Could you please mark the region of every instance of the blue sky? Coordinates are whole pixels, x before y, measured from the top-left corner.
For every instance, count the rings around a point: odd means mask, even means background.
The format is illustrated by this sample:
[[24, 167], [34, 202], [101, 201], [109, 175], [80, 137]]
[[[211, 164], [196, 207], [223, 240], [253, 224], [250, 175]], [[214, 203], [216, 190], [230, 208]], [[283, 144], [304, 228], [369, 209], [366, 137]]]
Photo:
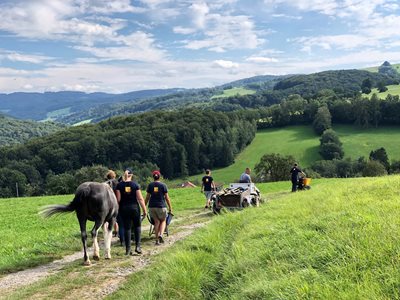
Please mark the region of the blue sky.
[[65, 90], [118, 93], [146, 89], [179, 87], [188, 88], [210, 87], [243, 78], [259, 75], [276, 74], [311, 73], [325, 70], [359, 68], [378, 65], [387, 60], [393, 63], [400, 63], [400, 1], [388, 0], [217, 0], [210, 1], [127, 0], [0, 0], [0, 93], [57, 91]]

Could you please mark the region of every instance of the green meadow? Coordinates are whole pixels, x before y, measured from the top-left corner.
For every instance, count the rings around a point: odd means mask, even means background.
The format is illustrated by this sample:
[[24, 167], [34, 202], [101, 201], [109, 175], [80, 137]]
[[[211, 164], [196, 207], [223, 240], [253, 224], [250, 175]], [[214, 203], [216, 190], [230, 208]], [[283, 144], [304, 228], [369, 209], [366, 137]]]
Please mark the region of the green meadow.
[[182, 242], [175, 244], [172, 249], [156, 257], [151, 267], [132, 275], [121, 289], [107, 299], [186, 299], [398, 299], [400, 294], [400, 226], [398, 193], [400, 186], [400, 176], [388, 176], [379, 178], [333, 179], [317, 181], [310, 191], [294, 193], [284, 192], [269, 194], [269, 201], [259, 208], [251, 208], [214, 217], [208, 226], [199, 230]]
[[[216, 182], [225, 184], [237, 181], [240, 175], [246, 167], [254, 168], [264, 154], [269, 153], [279, 153], [285, 155], [292, 155], [299, 163], [303, 167], [309, 167], [313, 162], [321, 159], [319, 152], [319, 137], [314, 132], [311, 126], [292, 126], [290, 127], [278, 128], [262, 130], [258, 131], [255, 138], [250, 145], [235, 158], [234, 164], [222, 169], [213, 170], [212, 175]], [[368, 158], [370, 152], [384, 146], [388, 154], [390, 160], [400, 160], [400, 127], [383, 126], [376, 128], [371, 128], [365, 129], [349, 125], [335, 125], [333, 128], [338, 134], [343, 145], [345, 157], [356, 159], [362, 156]], [[203, 175], [189, 176], [189, 180], [195, 182], [200, 182]]]
[[217, 95], [212, 96], [211, 99], [221, 98], [225, 98], [233, 96], [241, 96], [245, 95], [254, 94], [256, 93], [256, 91], [239, 87], [236, 87], [234, 88], [223, 90], [223, 94]]
[[[60, 258], [65, 255], [80, 251], [82, 247], [79, 226], [75, 213], [61, 215], [45, 219], [41, 217], [38, 213], [43, 206], [53, 204], [68, 204], [72, 199], [74, 195], [66, 195], [64, 196], [54, 196], [0, 199], [0, 226], [2, 229], [2, 238], [0, 250], [0, 275], [3, 274], [36, 266]], [[173, 209], [178, 219], [200, 211], [204, 206], [204, 195], [200, 193], [200, 189], [171, 189], [169, 193], [173, 203]], [[93, 223], [88, 221], [87, 229], [91, 230]], [[144, 225], [148, 224], [148, 220], [144, 220]], [[91, 244], [91, 237], [87, 240]]]
[[400, 95], [400, 85], [389, 85], [387, 86], [388, 90], [384, 92], [379, 92], [377, 88], [374, 88], [372, 89], [370, 94], [362, 94], [364, 98], [365, 97], [371, 98], [373, 94], [375, 94], [381, 99], [386, 99], [387, 95], [389, 95], [389, 94], [393, 96]]

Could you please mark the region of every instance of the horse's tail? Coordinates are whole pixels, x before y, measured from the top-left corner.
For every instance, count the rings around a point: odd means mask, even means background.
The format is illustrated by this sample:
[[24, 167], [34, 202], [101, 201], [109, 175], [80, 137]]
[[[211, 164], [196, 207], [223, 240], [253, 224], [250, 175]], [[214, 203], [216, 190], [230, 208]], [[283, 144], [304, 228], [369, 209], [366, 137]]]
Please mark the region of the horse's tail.
[[63, 205], [59, 204], [55, 205], [50, 205], [46, 206], [41, 210], [39, 214], [46, 218], [50, 217], [54, 215], [65, 213], [69, 213], [75, 211], [77, 207], [77, 197], [76, 197], [67, 205]]

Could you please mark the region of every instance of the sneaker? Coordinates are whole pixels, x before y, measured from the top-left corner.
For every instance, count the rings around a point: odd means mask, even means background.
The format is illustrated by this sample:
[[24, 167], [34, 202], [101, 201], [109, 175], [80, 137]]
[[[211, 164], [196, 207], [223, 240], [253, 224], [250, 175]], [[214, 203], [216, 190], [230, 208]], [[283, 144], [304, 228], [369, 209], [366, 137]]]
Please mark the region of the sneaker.
[[159, 235], [158, 240], [160, 244], [165, 242], [164, 241], [164, 240], [162, 236], [160, 236]]
[[160, 243], [158, 239], [157, 239], [155, 243], [156, 246], [160, 245]]
[[140, 246], [136, 246], [135, 248], [135, 252], [138, 254], [142, 254], [142, 251]]

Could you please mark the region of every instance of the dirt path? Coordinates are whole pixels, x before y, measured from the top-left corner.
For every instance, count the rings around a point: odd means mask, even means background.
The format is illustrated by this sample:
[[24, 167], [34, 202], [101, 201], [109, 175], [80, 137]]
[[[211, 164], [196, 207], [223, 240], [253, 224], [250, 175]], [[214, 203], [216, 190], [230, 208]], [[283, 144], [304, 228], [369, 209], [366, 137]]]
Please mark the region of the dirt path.
[[[71, 289], [67, 296], [61, 297], [64, 299], [101, 299], [117, 290], [124, 282], [127, 276], [133, 273], [141, 270], [150, 264], [153, 256], [164, 251], [177, 242], [192, 234], [194, 230], [203, 226], [208, 222], [208, 218], [197, 220], [195, 218], [207, 216], [210, 212], [203, 212], [198, 214], [194, 214], [174, 221], [177, 225], [172, 224], [174, 233], [167, 237], [165, 244], [158, 246], [154, 246], [154, 240], [145, 238], [148, 231], [148, 225], [142, 229], [143, 240], [142, 244], [143, 254], [139, 256], [132, 256], [128, 257], [122, 254], [125, 248], [115, 245], [118, 244], [116, 237], [113, 242], [112, 252], [113, 258], [107, 261], [102, 259], [98, 262], [92, 261], [92, 267], [86, 267], [80, 266], [67, 272], [68, 281], [75, 280], [84, 273], [85, 279], [92, 284], [82, 289]], [[0, 299], [7, 299], [15, 292], [22, 288], [41, 282], [45, 279], [65, 271], [65, 269], [82, 259], [82, 252], [80, 251], [48, 264], [4, 276], [0, 280]], [[63, 285], [56, 282], [50, 285], [47, 291], [41, 290], [28, 298], [43, 299], [48, 299], [58, 292], [58, 289], [62, 289]], [[190, 224], [184, 225], [185, 221]], [[91, 249], [89, 253], [93, 253]]]

